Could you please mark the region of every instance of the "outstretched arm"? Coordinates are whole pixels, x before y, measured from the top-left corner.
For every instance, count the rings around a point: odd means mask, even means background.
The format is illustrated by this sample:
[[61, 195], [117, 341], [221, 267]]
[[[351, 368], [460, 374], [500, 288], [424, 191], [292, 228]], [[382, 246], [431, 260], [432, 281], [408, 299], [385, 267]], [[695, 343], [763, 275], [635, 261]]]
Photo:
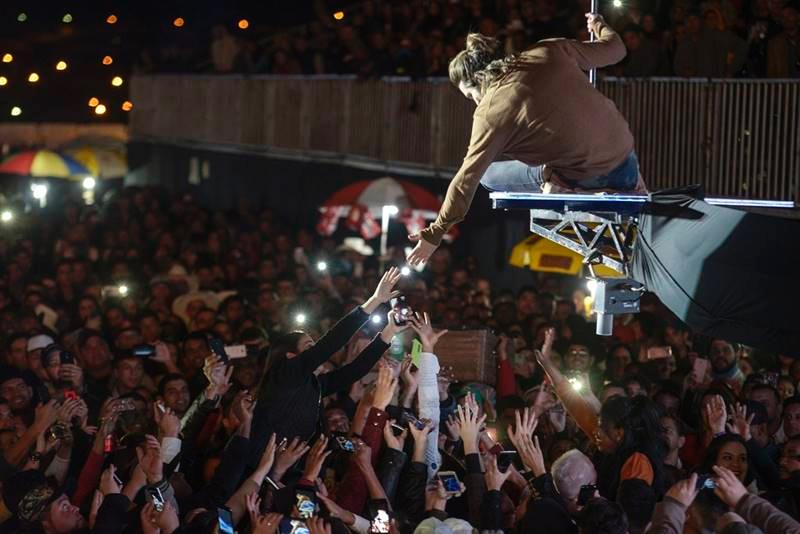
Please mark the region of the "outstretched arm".
[[593, 42], [582, 42], [574, 40], [564, 40], [567, 54], [574, 59], [582, 70], [587, 71], [593, 68], [600, 68], [615, 64], [621, 61], [626, 55], [626, 48], [621, 38], [604, 20], [602, 16], [594, 14], [586, 14], [588, 30], [595, 35], [597, 40]]

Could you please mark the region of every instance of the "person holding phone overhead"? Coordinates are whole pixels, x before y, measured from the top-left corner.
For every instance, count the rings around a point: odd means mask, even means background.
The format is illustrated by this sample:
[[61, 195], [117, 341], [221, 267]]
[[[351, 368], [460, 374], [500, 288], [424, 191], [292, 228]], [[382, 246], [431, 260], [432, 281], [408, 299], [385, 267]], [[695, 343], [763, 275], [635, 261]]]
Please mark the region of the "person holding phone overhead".
[[257, 402], [253, 420], [251, 463], [257, 462], [271, 434], [275, 433], [280, 438], [310, 440], [320, 429], [320, 417], [323, 397], [348, 389], [351, 385], [369, 372], [388, 348], [394, 335], [407, 327], [397, 325], [392, 311], [382, 332], [349, 364], [334, 371], [316, 376], [313, 372], [343, 347], [379, 307], [398, 294], [394, 289], [401, 277], [400, 269], [393, 267], [383, 275], [372, 296], [342, 319], [321, 338], [316, 342], [307, 333], [300, 331], [291, 332], [281, 337], [271, 346], [262, 379], [257, 391]]

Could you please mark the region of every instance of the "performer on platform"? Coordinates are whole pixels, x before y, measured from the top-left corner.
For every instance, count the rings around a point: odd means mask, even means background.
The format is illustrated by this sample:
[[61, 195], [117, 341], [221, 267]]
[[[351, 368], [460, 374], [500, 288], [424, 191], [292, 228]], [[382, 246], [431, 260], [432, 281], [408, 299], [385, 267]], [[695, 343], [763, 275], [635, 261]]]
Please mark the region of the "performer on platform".
[[479, 34], [468, 34], [465, 48], [449, 64], [449, 78], [464, 95], [476, 103], [469, 147], [460, 168], [451, 183], [437, 219], [427, 229], [408, 237], [418, 243], [407, 260], [413, 265], [426, 262], [449, 229], [465, 217], [479, 183], [491, 191], [552, 193], [585, 191], [646, 192], [640, 175], [632, 135], [625, 119], [613, 103], [591, 85], [584, 71], [614, 64], [625, 58], [626, 50], [622, 40], [599, 15], [587, 14], [587, 26], [598, 38], [593, 42], [581, 42], [569, 39], [550, 39], [541, 41], [525, 52], [504, 57], [501, 44], [495, 39]]

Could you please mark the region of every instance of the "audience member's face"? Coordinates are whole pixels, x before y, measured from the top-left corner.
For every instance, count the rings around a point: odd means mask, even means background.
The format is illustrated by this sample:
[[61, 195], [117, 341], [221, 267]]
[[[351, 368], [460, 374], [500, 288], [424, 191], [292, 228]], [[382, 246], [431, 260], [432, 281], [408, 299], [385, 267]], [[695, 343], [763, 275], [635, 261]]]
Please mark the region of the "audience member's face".
[[769, 444], [770, 438], [768, 427], [766, 422], [759, 424], [750, 424], [751, 435], [759, 447], [765, 447]]
[[605, 402], [609, 399], [616, 396], [626, 397], [627, 393], [624, 388], [617, 386], [606, 386], [602, 391], [599, 399], [601, 403]]
[[624, 42], [628, 50], [635, 51], [639, 49], [641, 44], [641, 37], [638, 32], [628, 31], [624, 33]]
[[710, 353], [710, 359], [713, 370], [719, 373], [725, 372], [733, 366], [736, 360], [736, 354], [734, 348], [727, 342], [720, 340], [716, 340], [712, 342]]
[[233, 381], [243, 388], [248, 389], [256, 387], [261, 373], [261, 368], [256, 358], [249, 357], [235, 360], [234, 367], [234, 371], [232, 377]]
[[602, 420], [600, 420], [594, 437], [595, 443], [599, 451], [606, 454], [611, 454], [616, 450], [624, 435], [624, 431], [616, 428], [612, 428], [611, 425], [604, 425]]
[[627, 382], [625, 386], [626, 392], [629, 397], [634, 397], [640, 395], [647, 395], [647, 391], [643, 388], [641, 383], [637, 381], [632, 380]]
[[680, 435], [678, 427], [674, 419], [670, 417], [661, 417], [661, 423], [664, 433], [664, 437], [668, 447], [668, 451], [672, 452], [676, 451], [682, 447], [686, 439]]
[[518, 311], [521, 316], [528, 316], [537, 312], [537, 299], [536, 294], [530, 291], [526, 291], [519, 295], [517, 302], [517, 307]]
[[161, 335], [161, 327], [157, 317], [147, 316], [140, 321], [139, 326], [144, 341], [148, 343], [153, 343], [159, 339]]
[[791, 440], [784, 445], [779, 463], [781, 478], [785, 479], [790, 477], [794, 473], [800, 471], [800, 440]]
[[781, 379], [778, 383], [778, 389], [781, 396], [781, 400], [787, 399], [795, 395], [796, 391], [795, 387], [792, 381], [788, 379]]
[[780, 415], [780, 407], [773, 391], [766, 388], [760, 388], [750, 392], [749, 399], [761, 403], [766, 408], [769, 422], [774, 422]]
[[95, 336], [88, 339], [85, 344], [80, 350], [80, 356], [86, 368], [90, 370], [100, 370], [108, 366], [111, 361], [111, 353], [105, 341], [99, 337]]
[[592, 360], [591, 354], [586, 346], [574, 344], [569, 347], [564, 357], [565, 369], [574, 371], [585, 372], [589, 370], [591, 366]]
[[141, 384], [144, 374], [143, 364], [139, 358], [127, 358], [117, 364], [115, 371], [116, 378], [120, 385], [127, 391], [132, 391]]
[[741, 444], [737, 442], [729, 442], [722, 446], [718, 454], [716, 464], [732, 471], [740, 481], [744, 482], [748, 469], [748, 458], [746, 448]]
[[20, 338], [15, 340], [11, 343], [8, 355], [9, 364], [20, 369], [28, 369], [27, 352], [27, 340], [24, 338]]
[[676, 414], [680, 406], [680, 399], [674, 395], [666, 393], [662, 393], [655, 398], [655, 402], [663, 409], [665, 413], [672, 414]]
[[164, 390], [163, 399], [165, 406], [171, 409], [178, 414], [182, 414], [186, 412], [191, 401], [188, 383], [182, 379], [176, 379], [167, 383]]
[[30, 404], [32, 398], [33, 392], [32, 388], [21, 378], [13, 378], [0, 384], [0, 396], [7, 401], [12, 411], [18, 412], [27, 408]]
[[62, 495], [49, 506], [43, 522], [47, 532], [60, 533], [70, 533], [82, 529], [85, 525], [85, 520], [81, 514], [79, 507], [72, 505], [66, 495]]
[[45, 373], [46, 371], [48, 381], [53, 382], [57, 381], [59, 378], [58, 374], [59, 374], [61, 364], [60, 357], [60, 351], [51, 351], [47, 358], [46, 366], [44, 368]]
[[790, 438], [800, 435], [800, 404], [795, 404], [788, 405], [783, 413], [783, 429], [786, 436]]
[[611, 355], [612, 365], [613, 363], [614, 378], [621, 379], [624, 377], [625, 369], [632, 361], [632, 356], [628, 348], [623, 346], [615, 348]]
[[325, 411], [325, 422], [326, 432], [329, 434], [336, 432], [337, 433], [348, 433], [350, 430], [350, 422], [345, 412], [340, 409], [336, 408], [327, 410]]
[[201, 369], [204, 365], [205, 359], [211, 354], [205, 341], [198, 339], [188, 339], [184, 345], [184, 363], [188, 369]]

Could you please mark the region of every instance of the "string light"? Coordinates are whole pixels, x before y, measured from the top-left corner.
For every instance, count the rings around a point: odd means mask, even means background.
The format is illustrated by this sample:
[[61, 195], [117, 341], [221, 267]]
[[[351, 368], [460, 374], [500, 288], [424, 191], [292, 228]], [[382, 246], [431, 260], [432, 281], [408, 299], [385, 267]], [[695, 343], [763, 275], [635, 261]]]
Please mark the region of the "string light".
[[111, 82], [112, 86], [118, 87], [122, 85], [123, 83], [123, 78], [119, 76], [115, 76], [112, 80]]
[[2, 58], [2, 62], [5, 63], [11, 63], [13, 60], [13, 55], [9, 53], [5, 53]]
[[344, 15], [345, 16], [343, 11], [338, 11], [334, 13], [333, 16], [335, 20], [340, 20], [344, 19]]
[[21, 115], [22, 111], [21, 107], [15, 106], [13, 108], [12, 106], [11, 113], [10, 111], [11, 116], [17, 116]]
[[176, 17], [178, 18], [174, 19], [173, 24], [175, 27], [180, 28], [184, 26], [185, 22], [183, 18], [181, 17]]
[[73, 18], [71, 14], [70, 13], [66, 13], [62, 18], [62, 22], [67, 24], [72, 22], [73, 20]]
[[8, 79], [4, 76], [0, 76], [0, 86], [3, 86], [7, 85], [8, 81]]
[[24, 12], [22, 12], [18, 14], [17, 19], [18, 22], [25, 22], [27, 19], [27, 14]]
[[249, 27], [249, 21], [246, 19], [242, 19], [238, 21], [238, 25], [239, 29], [245, 30], [246, 29]]
[[113, 59], [111, 56], [107, 55], [103, 57], [102, 62], [103, 65], [110, 65], [113, 63]]
[[107, 17], [106, 22], [109, 24], [115, 24], [118, 20], [117, 16], [113, 14], [112, 14]]
[[89, 106], [92, 107], [96, 107], [99, 103], [99, 99], [95, 97], [91, 97], [88, 103]]
[[98, 104], [95, 108], [94, 110], [95, 114], [99, 115], [103, 115], [106, 111], [106, 106], [102, 104]]
[[28, 82], [33, 83], [35, 83], [39, 81], [39, 77], [38, 73], [34, 72], [33, 72], [29, 74], [28, 78]]
[[132, 102], [128, 101], [124, 101], [126, 102], [123, 102], [121, 107], [123, 111], [130, 111], [133, 107], [133, 106]]
[[61, 60], [56, 65], [56, 70], [61, 71], [65, 70], [68, 68], [68, 64], [65, 61]]

